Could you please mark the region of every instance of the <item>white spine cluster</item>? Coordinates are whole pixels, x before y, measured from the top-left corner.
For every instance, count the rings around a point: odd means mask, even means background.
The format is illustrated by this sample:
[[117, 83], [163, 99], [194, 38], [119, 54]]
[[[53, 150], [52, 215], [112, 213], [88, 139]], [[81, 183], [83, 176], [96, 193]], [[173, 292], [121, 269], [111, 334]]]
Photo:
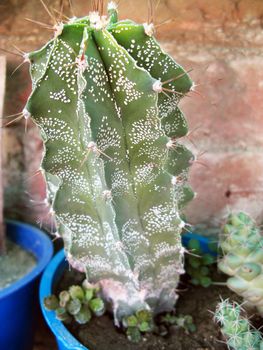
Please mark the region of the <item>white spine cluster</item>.
[[114, 1], [110, 1], [112, 2], [109, 2], [107, 9], [108, 7], [108, 11], [115, 10], [117, 10], [118, 6]]
[[58, 23], [53, 27], [54, 29], [54, 38], [56, 38], [61, 35], [64, 27], [64, 25], [61, 21], [60, 23]]
[[22, 112], [23, 117], [27, 120], [30, 118], [31, 118], [31, 114], [25, 107]]
[[149, 23], [145, 23], [143, 24], [146, 35], [151, 36], [153, 36], [155, 30], [154, 25], [153, 23], [147, 24]]
[[161, 93], [163, 91], [162, 82], [159, 80], [157, 80], [153, 85], [153, 91], [158, 92], [156, 93]]
[[100, 16], [98, 12], [90, 12], [89, 17], [91, 25], [94, 29], [99, 30], [106, 28], [109, 22], [109, 18], [108, 20], [107, 16]]
[[171, 139], [167, 142], [166, 147], [168, 148], [166, 149], [171, 149], [175, 147], [175, 141]]

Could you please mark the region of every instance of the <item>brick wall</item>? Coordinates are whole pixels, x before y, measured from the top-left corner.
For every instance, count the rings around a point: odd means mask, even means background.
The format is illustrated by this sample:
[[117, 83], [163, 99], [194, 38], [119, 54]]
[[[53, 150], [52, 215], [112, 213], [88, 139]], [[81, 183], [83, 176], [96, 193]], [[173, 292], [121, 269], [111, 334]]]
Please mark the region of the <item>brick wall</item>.
[[[246, 210], [261, 221], [263, 214], [263, 74], [263, 29], [263, 1], [256, 0], [161, 0], [155, 20], [157, 27], [157, 35], [166, 50], [188, 69], [193, 68], [192, 75], [202, 96], [194, 95], [185, 98], [180, 105], [188, 117], [191, 133], [192, 146], [200, 156], [199, 161], [192, 166], [190, 179], [197, 196], [187, 210], [188, 220], [193, 223], [208, 222], [217, 225], [229, 210], [234, 209]], [[40, 208], [37, 203], [29, 203], [27, 191], [37, 201], [44, 197], [44, 187], [38, 175], [29, 178], [38, 168], [42, 153], [42, 146], [35, 127], [29, 124], [25, 134], [23, 121], [5, 130], [4, 135], [5, 152], [4, 157], [4, 177], [7, 215], [19, 215], [29, 220], [35, 220]], [[25, 17], [44, 22], [49, 23], [48, 15], [37, 0], [1, 0], [0, 5], [0, 47], [14, 50], [11, 45], [14, 44], [25, 51], [39, 48], [51, 34], [47, 31], [25, 20]], [[26, 67], [21, 67], [11, 78], [10, 73], [21, 60], [17, 56], [7, 55], [8, 63], [8, 72], [5, 114], [12, 114], [21, 110], [30, 91], [29, 79]], [[120, 5], [120, 13], [123, 18], [131, 16], [136, 20], [144, 22], [147, 17], [147, 0], [121, 0]], [[75, 14], [88, 13], [90, 1], [73, 0]], [[54, 8], [59, 8], [60, 1], [45, 1]], [[172, 19], [162, 26], [157, 24]], [[69, 7], [66, 3], [65, 10], [69, 14]]]

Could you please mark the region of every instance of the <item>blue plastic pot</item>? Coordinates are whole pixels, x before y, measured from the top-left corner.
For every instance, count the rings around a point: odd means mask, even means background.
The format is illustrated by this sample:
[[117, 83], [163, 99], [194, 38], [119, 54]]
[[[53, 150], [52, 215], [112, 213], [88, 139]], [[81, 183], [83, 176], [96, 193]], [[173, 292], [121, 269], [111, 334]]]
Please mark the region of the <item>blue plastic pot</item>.
[[[45, 309], [43, 301], [45, 297], [52, 294], [55, 286], [59, 281], [63, 274], [65, 270], [69, 265], [65, 259], [65, 255], [63, 249], [54, 257], [47, 267], [42, 277], [40, 285], [40, 301], [42, 312], [47, 323], [54, 335], [56, 339], [58, 346], [58, 350], [89, 350], [80, 343], [67, 329], [62, 322], [56, 319], [55, 312], [52, 312]], [[184, 245], [192, 238], [198, 239], [204, 252], [210, 252], [208, 245], [209, 241], [208, 239], [197, 234], [191, 233], [186, 233], [182, 239]]]
[[32, 350], [33, 346], [34, 330], [34, 316], [38, 306], [37, 291], [39, 279], [42, 272], [50, 260], [53, 254], [53, 245], [47, 235], [37, 228], [30, 225], [14, 221], [7, 221], [6, 229], [8, 237], [17, 244], [34, 255], [37, 260], [37, 265], [26, 275], [8, 287], [0, 291], [0, 350]]
[[39, 291], [41, 309], [45, 319], [48, 325], [56, 338], [59, 350], [88, 350], [77, 340], [76, 340], [66, 328], [62, 322], [55, 318], [55, 312], [52, 312], [45, 309], [43, 301], [45, 297], [52, 294], [55, 285], [59, 281], [63, 274], [65, 270], [69, 266], [65, 258], [64, 250], [61, 250], [51, 261], [48, 265], [42, 277], [40, 285], [40, 293]]
[[213, 250], [210, 249], [209, 245], [212, 241], [208, 238], [196, 233], [187, 232], [182, 235], [182, 242], [184, 246], [188, 246], [188, 242], [192, 239], [195, 239], [199, 241], [202, 251], [204, 254], [208, 253], [214, 256], [217, 256], [217, 252]]

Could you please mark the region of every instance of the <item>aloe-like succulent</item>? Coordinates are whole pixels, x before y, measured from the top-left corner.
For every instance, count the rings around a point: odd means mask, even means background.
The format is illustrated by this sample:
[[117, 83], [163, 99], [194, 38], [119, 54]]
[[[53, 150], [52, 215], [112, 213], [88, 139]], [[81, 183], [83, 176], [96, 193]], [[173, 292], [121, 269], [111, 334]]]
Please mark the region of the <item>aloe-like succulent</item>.
[[193, 196], [193, 192], [186, 182], [189, 167], [195, 159], [192, 153], [179, 140], [188, 133], [187, 121], [178, 106], [181, 97], [191, 90], [193, 84], [186, 71], [162, 50], [154, 38], [154, 24], [138, 24], [130, 20], [118, 21], [116, 5], [112, 2], [108, 6], [108, 17], [92, 11], [87, 17], [69, 19], [68, 23], [60, 23], [56, 26], [55, 35], [43, 48], [28, 55], [33, 88], [24, 111], [24, 118], [31, 118], [39, 126], [44, 145], [44, 154], [40, 169], [46, 179], [48, 199], [51, 205], [51, 212], [56, 220], [58, 233], [63, 239], [67, 259], [74, 268], [85, 273], [90, 283], [99, 285], [102, 299], [111, 305], [116, 325], [122, 324], [122, 320], [141, 311], [150, 311], [152, 315], [173, 309], [177, 298], [176, 289], [180, 275], [183, 271], [183, 250], [180, 233], [185, 224], [180, 217], [180, 210]]
[[263, 237], [259, 229], [251, 218], [246, 214], [241, 212], [239, 213], [230, 215], [223, 229], [223, 233], [220, 243], [223, 253], [223, 258], [217, 263], [220, 270], [230, 276], [227, 281], [227, 286], [232, 290], [243, 297], [246, 302], [246, 305], [251, 305], [257, 308], [258, 312], [263, 316]]
[[221, 331], [225, 338], [228, 348], [236, 350], [263, 350], [263, 339], [261, 333], [257, 329], [253, 328], [248, 319], [245, 315], [244, 312], [239, 304], [235, 302], [231, 302], [227, 299], [228, 300], [222, 300], [217, 306], [214, 317], [215, 321], [219, 323], [221, 327]]

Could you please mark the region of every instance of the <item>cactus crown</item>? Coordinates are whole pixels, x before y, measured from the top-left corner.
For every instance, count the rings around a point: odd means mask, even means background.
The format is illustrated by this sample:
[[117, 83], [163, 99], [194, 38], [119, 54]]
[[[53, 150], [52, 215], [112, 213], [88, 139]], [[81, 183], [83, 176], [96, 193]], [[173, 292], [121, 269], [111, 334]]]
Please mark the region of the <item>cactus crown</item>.
[[254, 221], [247, 215], [243, 212], [236, 214], [231, 214], [228, 219], [226, 224], [223, 229], [223, 233], [220, 244], [223, 252], [223, 258], [219, 261], [218, 266], [220, 270], [230, 276], [227, 281], [228, 287], [238, 294], [242, 296], [247, 303], [257, 307], [260, 314], [263, 314], [263, 249], [263, 238], [258, 227], [256, 225]]
[[54, 38], [38, 51], [29, 54], [33, 90], [24, 111], [39, 126], [44, 144], [44, 154], [41, 168], [46, 180], [48, 198], [56, 219], [58, 232], [63, 237], [67, 258], [73, 267], [86, 273], [87, 279], [93, 283], [99, 283], [104, 300], [111, 302], [117, 325], [122, 318], [143, 310], [151, 310], [155, 313], [173, 309], [176, 298], [175, 290], [180, 274], [183, 270], [183, 253], [180, 234], [184, 224], [178, 211], [193, 197], [193, 192], [186, 183], [188, 169], [195, 156], [178, 140], [188, 133], [187, 123], [178, 105], [179, 100], [192, 88], [192, 82], [187, 73], [170, 56], [163, 52], [154, 38], [152, 25], [141, 25], [129, 20], [117, 22], [117, 7], [111, 2], [108, 8], [108, 16], [100, 16], [98, 12], [91, 12], [87, 17], [75, 18], [59, 26]]

